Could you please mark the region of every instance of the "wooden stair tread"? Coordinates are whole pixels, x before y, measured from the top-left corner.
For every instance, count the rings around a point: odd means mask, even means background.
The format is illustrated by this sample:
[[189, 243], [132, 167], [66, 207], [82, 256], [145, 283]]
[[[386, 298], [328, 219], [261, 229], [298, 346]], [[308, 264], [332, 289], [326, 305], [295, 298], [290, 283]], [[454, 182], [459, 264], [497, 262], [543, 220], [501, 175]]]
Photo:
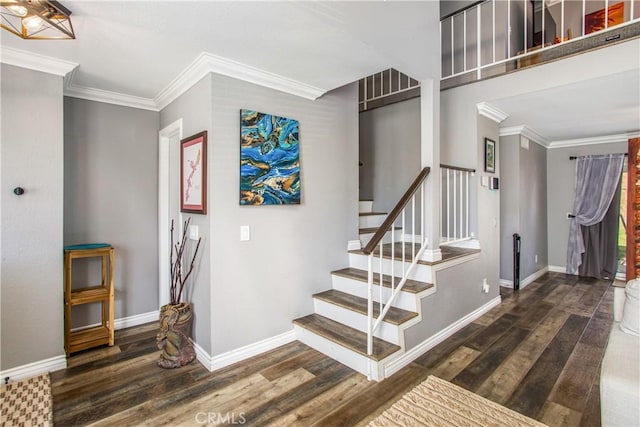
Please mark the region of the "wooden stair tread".
[[[445, 246], [441, 246], [442, 259], [438, 261], [429, 261], [419, 260], [417, 264], [428, 265], [435, 265], [457, 258], [482, 251], [479, 249]], [[416, 242], [415, 246], [410, 242], [404, 242], [405, 254], [405, 262], [411, 262], [414, 248], [416, 253], [420, 250], [420, 244]], [[394, 245], [394, 259], [398, 261], [402, 261], [402, 242], [396, 242]], [[391, 259], [391, 243], [387, 243], [383, 245], [383, 258], [387, 259]], [[364, 255], [368, 255], [361, 250], [351, 250], [349, 253]], [[373, 252], [376, 257], [379, 253], [378, 247]]]
[[295, 324], [337, 344], [341, 345], [349, 349], [373, 360], [378, 361], [382, 360], [400, 349], [400, 347], [375, 337], [373, 339], [373, 355], [367, 355], [367, 334], [317, 314], [310, 314], [310, 315], [294, 320]]
[[[378, 231], [379, 227], [369, 227], [365, 228], [360, 228], [359, 230], [359, 234], [365, 234], [374, 233]], [[401, 227], [397, 226], [399, 227], [394, 227], [394, 230], [401, 230]]]
[[[357, 280], [366, 284], [368, 281], [368, 272], [364, 270], [349, 267], [332, 272], [332, 274], [343, 277]], [[408, 279], [403, 287], [403, 291], [411, 293], [419, 293], [432, 288], [434, 284]], [[391, 279], [389, 275], [383, 275], [383, 286], [391, 289]], [[373, 282], [375, 285], [379, 285], [380, 279], [380, 274], [374, 273]], [[400, 282], [401, 278], [399, 277], [394, 277], [396, 285]]]
[[361, 212], [360, 211], [359, 216], [368, 216], [383, 215], [387, 215], [387, 213], [385, 212]]
[[[368, 311], [367, 303], [366, 299], [333, 289], [313, 295], [314, 298], [348, 309], [366, 316]], [[391, 307], [385, 316], [384, 321], [395, 325], [399, 325], [412, 319], [418, 315], [418, 313], [405, 310], [395, 307]], [[379, 303], [373, 303], [373, 315], [375, 319], [380, 314]]]

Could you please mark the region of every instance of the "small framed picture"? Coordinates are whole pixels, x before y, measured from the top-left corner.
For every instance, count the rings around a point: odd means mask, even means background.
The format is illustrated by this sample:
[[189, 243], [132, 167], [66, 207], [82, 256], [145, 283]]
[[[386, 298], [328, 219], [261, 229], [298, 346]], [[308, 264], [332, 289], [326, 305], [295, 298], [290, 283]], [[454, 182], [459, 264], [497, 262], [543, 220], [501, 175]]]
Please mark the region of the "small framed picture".
[[495, 173], [495, 163], [496, 159], [495, 152], [495, 142], [488, 138], [484, 138], [485, 146], [485, 161], [484, 168], [485, 172]]
[[182, 140], [180, 149], [181, 167], [181, 182], [180, 189], [181, 199], [180, 208], [182, 212], [201, 214], [206, 214], [207, 202], [207, 131], [203, 131]]

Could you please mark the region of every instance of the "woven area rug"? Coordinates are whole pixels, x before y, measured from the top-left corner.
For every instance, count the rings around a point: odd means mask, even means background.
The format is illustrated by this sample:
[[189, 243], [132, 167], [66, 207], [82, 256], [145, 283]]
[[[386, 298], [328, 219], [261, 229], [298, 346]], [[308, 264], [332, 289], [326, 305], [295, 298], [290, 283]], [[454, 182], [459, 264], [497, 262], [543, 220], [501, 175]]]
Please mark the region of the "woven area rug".
[[545, 426], [545, 425], [466, 390], [449, 382], [430, 375], [425, 381], [418, 385], [370, 423], [371, 427], [425, 426]]
[[49, 374], [45, 373], [35, 377], [21, 380], [5, 385], [0, 388], [0, 417], [3, 426], [51, 426], [53, 421], [51, 386]]

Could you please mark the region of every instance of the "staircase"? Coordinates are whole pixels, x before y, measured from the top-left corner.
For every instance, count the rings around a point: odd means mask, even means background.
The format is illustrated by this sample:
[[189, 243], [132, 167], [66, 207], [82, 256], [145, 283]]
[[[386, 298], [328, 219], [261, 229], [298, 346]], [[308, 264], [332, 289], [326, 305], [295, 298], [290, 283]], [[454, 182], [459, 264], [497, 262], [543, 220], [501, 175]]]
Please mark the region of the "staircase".
[[[384, 380], [387, 366], [405, 355], [405, 331], [422, 320], [421, 300], [437, 291], [433, 283], [433, 263], [419, 261], [391, 305], [381, 324], [373, 333], [373, 341], [370, 355], [367, 348], [368, 314], [368, 304], [369, 256], [361, 250], [351, 250], [349, 254], [349, 267], [331, 272], [332, 289], [313, 295], [314, 313], [293, 321], [298, 340], [310, 346], [376, 381]], [[392, 295], [392, 270], [393, 274], [393, 288], [397, 288], [401, 280], [397, 273], [409, 268], [411, 259], [402, 255], [417, 253], [420, 243], [408, 243], [403, 240], [401, 227], [392, 225], [381, 240], [382, 244], [375, 250], [378, 257], [382, 249], [383, 256], [372, 265], [374, 273], [372, 278], [373, 320], [380, 314], [380, 300], [386, 303]], [[369, 241], [387, 217], [386, 213], [373, 211], [373, 201], [360, 201], [360, 240], [365, 243]]]

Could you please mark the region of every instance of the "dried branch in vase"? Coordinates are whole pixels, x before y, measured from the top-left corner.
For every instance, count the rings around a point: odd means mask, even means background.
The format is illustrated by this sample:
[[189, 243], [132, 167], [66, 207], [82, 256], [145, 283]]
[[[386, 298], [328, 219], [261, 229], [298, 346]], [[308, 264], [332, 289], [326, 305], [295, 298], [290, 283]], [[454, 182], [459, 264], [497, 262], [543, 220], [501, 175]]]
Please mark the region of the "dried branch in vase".
[[187, 240], [187, 232], [191, 218], [188, 218], [183, 225], [182, 235], [177, 243], [174, 244], [174, 221], [171, 222], [171, 252], [170, 256], [171, 264], [170, 304], [174, 305], [180, 303], [185, 286], [194, 269], [195, 261], [199, 248], [201, 242], [201, 238], [199, 238], [194, 252], [192, 256], [187, 270], [185, 275], [183, 268], [183, 258], [185, 251]]

